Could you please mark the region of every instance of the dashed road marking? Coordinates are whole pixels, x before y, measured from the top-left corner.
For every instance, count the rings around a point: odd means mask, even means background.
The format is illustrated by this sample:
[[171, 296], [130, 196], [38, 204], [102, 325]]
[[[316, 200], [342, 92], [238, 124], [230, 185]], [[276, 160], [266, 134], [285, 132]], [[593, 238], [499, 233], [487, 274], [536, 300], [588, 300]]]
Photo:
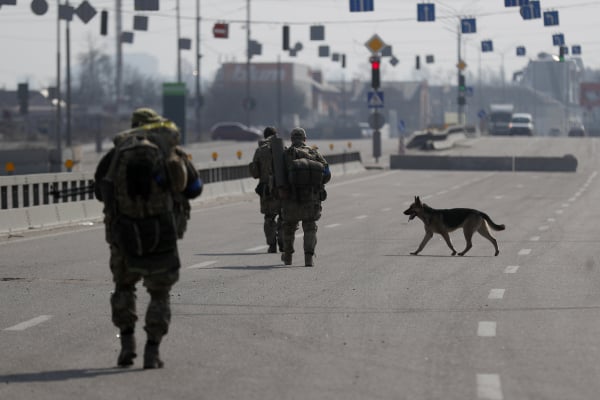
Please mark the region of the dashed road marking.
[[516, 266], [512, 265], [514, 266], [507, 266], [504, 271], [504, 273], [516, 273], [518, 271], [519, 267], [520, 266]]
[[480, 321], [478, 324], [477, 335], [480, 337], [495, 337], [496, 335], [496, 329], [497, 325], [495, 321]]
[[258, 246], [244, 250], [247, 252], [252, 252], [267, 249], [268, 247], [268, 245], [260, 245], [262, 246]]
[[392, 209], [388, 207], [386, 208], [381, 209], [382, 212], [388, 212], [392, 210]]
[[564, 208], [570, 207], [569, 206], [569, 204], [565, 203], [564, 203], [560, 206]]
[[363, 219], [367, 218], [367, 215], [358, 215], [360, 216], [356, 216], [355, 219]]
[[335, 224], [326, 225], [325, 228], [332, 228], [340, 226], [342, 224], [337, 223], [333, 223]]
[[551, 217], [547, 219], [548, 222], [552, 222], [551, 223], [556, 221], [556, 219]]
[[503, 400], [503, 397], [500, 378], [498, 374], [477, 374], [477, 398], [483, 400]]
[[41, 315], [39, 316], [34, 318], [27, 321], [22, 322], [18, 324], [4, 329], [6, 331], [22, 331], [42, 323], [52, 318], [52, 316], [50, 315]]
[[540, 236], [532, 236], [530, 239], [530, 241], [538, 241], [540, 240]]
[[497, 300], [503, 299], [505, 293], [505, 289], [491, 289], [488, 296], [488, 299]]
[[540, 231], [545, 231], [549, 229], [549, 226], [545, 225], [541, 226], [537, 229]]
[[186, 268], [187, 269], [198, 269], [206, 267], [214, 264], [218, 262], [214, 260], [210, 260], [212, 261], [207, 261], [192, 265]]
[[532, 250], [530, 249], [521, 249], [518, 253], [518, 255], [528, 255], [530, 254]]
[[564, 210], [560, 209], [558, 210], [556, 210], [555, 213], [558, 214], [563, 214], [564, 212]]

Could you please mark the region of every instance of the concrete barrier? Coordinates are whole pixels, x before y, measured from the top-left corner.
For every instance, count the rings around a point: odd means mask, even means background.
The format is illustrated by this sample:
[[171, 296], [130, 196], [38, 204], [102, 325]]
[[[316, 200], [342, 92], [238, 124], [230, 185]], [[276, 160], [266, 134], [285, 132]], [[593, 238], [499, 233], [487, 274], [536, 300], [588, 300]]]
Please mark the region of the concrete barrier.
[[577, 168], [577, 160], [574, 156], [569, 154], [562, 157], [520, 157], [498, 156], [451, 156], [429, 155], [394, 155], [390, 156], [390, 169], [455, 170], [487, 171], [556, 172], [576, 172]]

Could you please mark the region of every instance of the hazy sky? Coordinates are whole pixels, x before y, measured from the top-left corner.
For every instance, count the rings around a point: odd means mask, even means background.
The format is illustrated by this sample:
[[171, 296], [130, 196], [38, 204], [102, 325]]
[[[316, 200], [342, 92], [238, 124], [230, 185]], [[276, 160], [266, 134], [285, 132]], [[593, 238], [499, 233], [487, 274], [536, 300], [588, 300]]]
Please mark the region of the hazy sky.
[[[382, 80], [419, 79], [428, 76], [438, 82], [455, 83], [457, 56], [457, 27], [459, 18], [469, 16], [477, 18], [477, 34], [464, 35], [463, 57], [468, 65], [467, 72], [476, 75], [480, 71], [499, 71], [503, 59], [508, 78], [540, 52], [558, 53], [557, 48], [552, 46], [552, 34], [563, 33], [568, 45], [582, 45], [582, 58], [586, 66], [600, 69], [600, 0], [541, 0], [542, 11], [554, 9], [560, 12], [560, 26], [544, 27], [542, 19], [523, 21], [516, 8], [504, 8], [504, 0], [453, 0], [435, 1], [437, 20], [433, 22], [417, 22], [417, 5], [422, 0], [374, 0], [375, 12], [349, 12], [349, 0], [251, 0], [251, 38], [263, 44], [262, 55], [253, 57], [253, 62], [275, 62], [280, 55], [282, 61], [304, 63], [323, 70], [327, 78], [339, 78], [342, 73], [341, 65], [326, 58], [318, 58], [318, 46], [328, 44], [331, 52], [346, 53], [348, 67], [343, 72], [345, 79], [359, 78], [368, 79], [370, 51], [364, 45], [375, 32], [389, 45], [400, 62], [395, 68], [385, 60], [382, 67]], [[47, 0], [50, 7], [46, 15], [38, 16], [31, 11], [31, 0], [17, 0], [17, 6], [0, 6], [0, 88], [15, 89], [18, 82], [28, 81], [33, 88], [41, 88], [54, 84], [56, 73], [56, 24], [57, 0]], [[201, 75], [203, 80], [211, 80], [221, 61], [245, 62], [246, 36], [246, 0], [200, 0], [201, 18]], [[141, 14], [149, 16], [149, 31], [135, 31], [134, 44], [124, 44], [124, 56], [135, 53], [147, 53], [160, 59], [160, 72], [168, 80], [176, 80], [176, 37], [175, 0], [160, 0], [161, 11]], [[86, 25], [77, 18], [71, 23], [73, 65], [78, 54], [87, 47], [90, 39], [110, 53], [115, 51], [114, 0], [88, 0], [96, 9], [109, 11], [109, 36], [99, 36], [100, 14]], [[181, 36], [195, 40], [195, 18], [196, 0], [181, 0]], [[291, 44], [302, 42], [303, 48], [295, 58], [281, 50], [283, 24], [290, 24]], [[123, 0], [123, 29], [133, 31], [134, 0]], [[216, 21], [229, 22], [229, 39], [213, 38], [212, 29]], [[325, 41], [310, 41], [310, 25], [325, 25]], [[494, 41], [494, 53], [480, 53], [480, 41], [489, 39]], [[182, 62], [194, 65], [194, 44], [191, 50], [182, 51]], [[527, 57], [517, 57], [514, 50], [520, 44], [527, 48]], [[421, 54], [423, 69], [417, 73], [414, 68], [416, 54]], [[426, 54], [435, 55], [435, 64], [426, 66], [423, 59]], [[70, 0], [71, 5], [78, 5], [84, 0]], [[61, 29], [64, 56], [64, 25]]]

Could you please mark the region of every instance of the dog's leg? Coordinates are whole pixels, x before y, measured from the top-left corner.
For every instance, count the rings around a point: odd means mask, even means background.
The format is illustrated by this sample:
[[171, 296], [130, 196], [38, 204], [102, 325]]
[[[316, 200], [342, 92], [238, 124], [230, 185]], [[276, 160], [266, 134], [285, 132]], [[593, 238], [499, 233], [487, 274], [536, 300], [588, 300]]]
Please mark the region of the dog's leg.
[[452, 244], [449, 236], [448, 232], [442, 232], [441, 235], [444, 239], [447, 244], [452, 251], [452, 256], [456, 255], [456, 253], [457, 253]]
[[422, 251], [425, 246], [430, 239], [432, 238], [433, 234], [432, 232], [428, 231], [426, 231], [426, 233], [421, 243], [418, 248], [415, 252], [411, 252], [410, 254], [414, 255], [418, 255], [419, 252]]
[[487, 223], [484, 222], [480, 227], [478, 230], [478, 234], [479, 233], [484, 237], [490, 241], [493, 245], [495, 249], [495, 256], [498, 256], [499, 252], [499, 250], [496, 239], [490, 233], [488, 228]]
[[466, 246], [464, 250], [458, 254], [460, 255], [458, 256], [464, 256], [472, 247], [472, 237], [474, 233], [474, 230], [471, 230], [469, 226], [465, 226], [463, 227], [463, 231], [465, 238], [466, 242]]

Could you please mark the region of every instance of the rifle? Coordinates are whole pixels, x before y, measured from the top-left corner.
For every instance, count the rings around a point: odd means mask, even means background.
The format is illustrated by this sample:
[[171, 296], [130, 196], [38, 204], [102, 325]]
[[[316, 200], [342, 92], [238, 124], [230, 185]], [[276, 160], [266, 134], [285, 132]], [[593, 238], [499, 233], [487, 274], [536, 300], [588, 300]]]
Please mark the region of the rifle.
[[62, 190], [58, 189], [57, 184], [53, 184], [53, 188], [49, 193], [55, 198], [62, 197], [63, 200], [73, 196], [86, 195], [92, 193], [94, 193], [95, 183], [93, 182], [85, 186], [74, 187], [62, 189]]

